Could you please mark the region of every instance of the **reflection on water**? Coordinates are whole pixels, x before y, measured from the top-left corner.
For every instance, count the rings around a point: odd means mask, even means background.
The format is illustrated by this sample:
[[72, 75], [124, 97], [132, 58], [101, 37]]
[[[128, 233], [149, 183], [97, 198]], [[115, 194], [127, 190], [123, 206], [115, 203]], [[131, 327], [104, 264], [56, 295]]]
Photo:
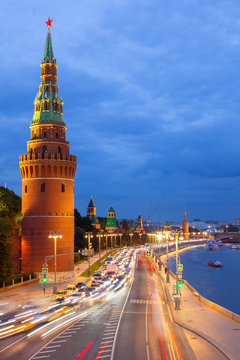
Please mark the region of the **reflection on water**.
[[[235, 250], [231, 249], [231, 245], [225, 245], [218, 248], [218, 250], [212, 251], [207, 250], [202, 247], [193, 248], [180, 253], [181, 262], [183, 265], [183, 278], [187, 280], [201, 295], [214, 302], [240, 315], [240, 288], [239, 284], [240, 268], [240, 250]], [[221, 268], [214, 268], [207, 265], [208, 261], [221, 261], [224, 266]], [[169, 260], [169, 266], [171, 271], [175, 272], [175, 258], [171, 257]]]

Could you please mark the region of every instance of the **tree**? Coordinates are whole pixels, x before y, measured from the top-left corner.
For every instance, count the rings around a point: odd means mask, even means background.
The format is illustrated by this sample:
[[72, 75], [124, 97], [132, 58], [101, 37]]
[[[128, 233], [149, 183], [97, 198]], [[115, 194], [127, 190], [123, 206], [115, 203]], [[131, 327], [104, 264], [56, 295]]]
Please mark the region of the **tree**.
[[0, 219], [0, 270], [1, 268], [0, 275], [0, 281], [2, 282], [8, 280], [12, 275], [13, 269], [13, 265], [11, 261], [11, 252], [13, 244], [11, 238], [12, 240], [13, 232], [13, 227], [9, 219], [1, 218]]
[[0, 187], [0, 217], [3, 218], [7, 218], [15, 224], [16, 222], [16, 217], [20, 215], [21, 213], [21, 197], [20, 197], [14, 193], [14, 191], [8, 189], [1, 186]]
[[80, 248], [84, 248], [86, 245], [85, 233], [87, 232], [91, 232], [95, 229], [94, 228], [91, 223], [91, 220], [86, 216], [87, 217], [82, 217], [77, 209], [74, 209], [75, 220], [74, 223], [75, 223], [74, 230], [74, 248], [76, 253]]

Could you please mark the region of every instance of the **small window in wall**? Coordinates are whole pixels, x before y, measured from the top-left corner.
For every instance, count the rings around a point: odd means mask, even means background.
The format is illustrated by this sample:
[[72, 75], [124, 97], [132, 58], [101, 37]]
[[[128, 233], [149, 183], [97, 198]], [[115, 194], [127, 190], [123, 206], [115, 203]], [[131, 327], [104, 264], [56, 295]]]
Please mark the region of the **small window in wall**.
[[61, 153], [61, 147], [59, 145], [58, 149], [58, 153]]
[[45, 144], [42, 148], [42, 153], [43, 153], [47, 152], [47, 148]]
[[25, 193], [27, 193], [27, 185], [25, 185]]
[[46, 138], [47, 138], [47, 132], [44, 132], [43, 137]]
[[41, 186], [41, 192], [45, 192], [45, 183], [42, 183]]
[[57, 131], [56, 136], [56, 138], [59, 138], [59, 135]]
[[65, 192], [65, 184], [63, 182], [61, 185], [61, 192]]

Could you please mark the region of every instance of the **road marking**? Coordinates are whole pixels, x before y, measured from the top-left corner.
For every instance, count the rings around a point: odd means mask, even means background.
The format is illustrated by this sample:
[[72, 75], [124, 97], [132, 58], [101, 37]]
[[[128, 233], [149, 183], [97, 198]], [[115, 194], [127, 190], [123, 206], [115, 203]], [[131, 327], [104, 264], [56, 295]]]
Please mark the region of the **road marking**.
[[78, 331], [66, 331], [63, 333], [69, 334], [73, 334], [77, 332]]
[[34, 357], [33, 360], [38, 359], [46, 358], [50, 357], [50, 355], [46, 355], [44, 356]]
[[[103, 341], [99, 344], [105, 344], [105, 341]], [[113, 340], [109, 340], [108, 343], [113, 342]], [[113, 345], [108, 345], [111, 346]], [[112, 337], [111, 336], [111, 338], [112, 338]]]
[[103, 356], [99, 356], [98, 359], [103, 358], [110, 357], [110, 355], [101, 355]]
[[51, 345], [44, 348], [46, 349], [50, 349], [56, 347], [61, 347], [61, 345]]
[[148, 345], [146, 345], [147, 351], [147, 360], [150, 360], [149, 349]]
[[59, 343], [63, 342], [66, 342], [68, 340], [66, 340], [62, 339], [64, 340], [56, 340], [52, 341], [52, 344], [57, 343], [61, 342]]
[[61, 335], [60, 334], [59, 338], [70, 337], [73, 335], [63, 335], [65, 334]]
[[54, 352], [57, 350], [55, 349], [51, 350], [45, 350], [47, 351], [44, 350], [38, 353], [41, 354], [47, 353]]
[[129, 287], [128, 293], [127, 294], [126, 299], [122, 308], [122, 310], [119, 319], [114, 339], [112, 351], [110, 360], [113, 360], [114, 354], [116, 343], [118, 333], [120, 325], [121, 320], [123, 315], [124, 310], [128, 301], [129, 296], [132, 288], [132, 286], [134, 282], [134, 276], [135, 268], [133, 268], [133, 274], [131, 283]]

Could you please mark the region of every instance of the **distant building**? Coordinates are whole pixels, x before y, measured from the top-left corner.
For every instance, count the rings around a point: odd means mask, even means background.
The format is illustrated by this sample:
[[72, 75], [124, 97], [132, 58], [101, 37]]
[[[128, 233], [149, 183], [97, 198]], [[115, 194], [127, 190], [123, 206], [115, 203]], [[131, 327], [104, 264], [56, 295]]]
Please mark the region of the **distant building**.
[[96, 207], [93, 200], [93, 198], [92, 196], [88, 206], [87, 211], [87, 217], [91, 220], [92, 226], [96, 229], [100, 229], [100, 224], [98, 219], [96, 215]]
[[108, 214], [105, 230], [110, 233], [112, 233], [117, 229], [116, 220], [116, 214], [112, 206], [111, 206], [108, 212]]
[[186, 212], [186, 208], [184, 211], [184, 216], [182, 224], [182, 227], [185, 241], [186, 240], [188, 240], [189, 236], [189, 224], [187, 220]]

